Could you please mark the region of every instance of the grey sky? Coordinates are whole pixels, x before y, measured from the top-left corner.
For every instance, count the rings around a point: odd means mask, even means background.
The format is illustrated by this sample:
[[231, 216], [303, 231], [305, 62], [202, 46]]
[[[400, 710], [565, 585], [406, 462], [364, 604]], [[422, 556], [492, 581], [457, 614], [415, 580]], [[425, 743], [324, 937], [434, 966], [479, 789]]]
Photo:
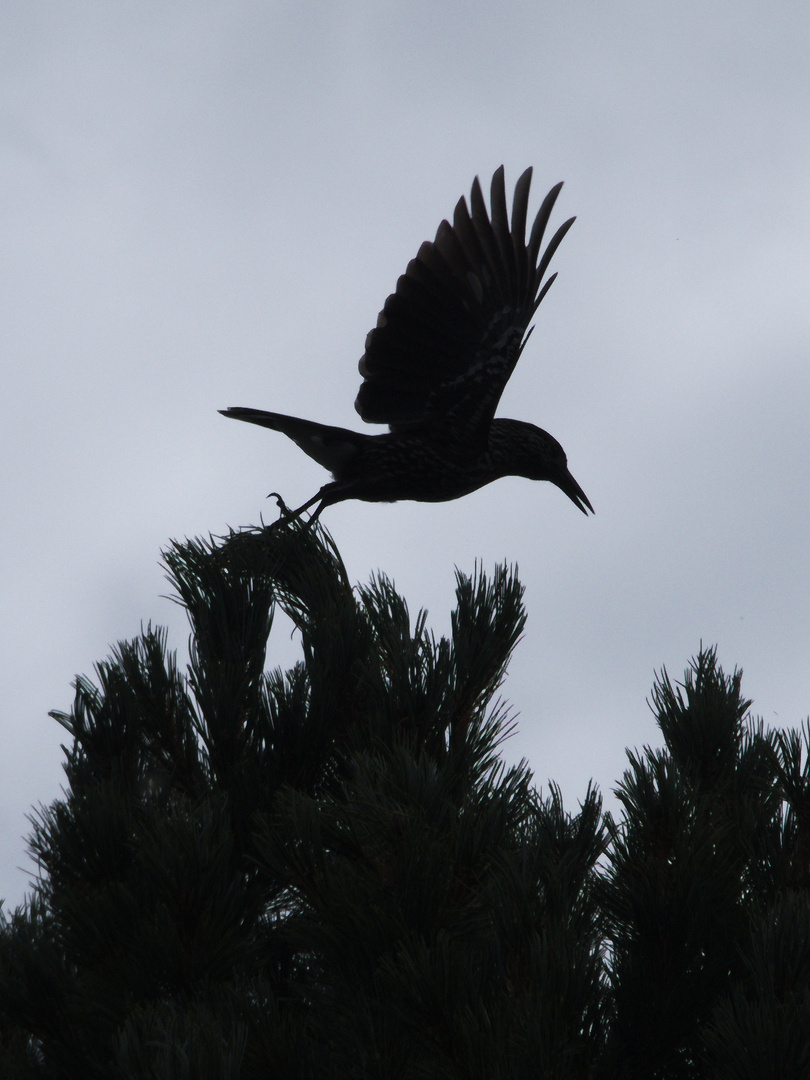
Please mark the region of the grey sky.
[[[508, 479], [452, 504], [337, 505], [324, 514], [356, 582], [383, 568], [438, 632], [448, 628], [454, 569], [516, 561], [527, 590], [529, 622], [504, 692], [521, 716], [507, 755], [529, 758], [539, 783], [555, 778], [573, 808], [592, 775], [606, 792], [624, 769], [624, 747], [657, 740], [645, 699], [662, 664], [677, 678], [702, 641], [718, 644], [721, 663], [745, 668], [744, 688], [768, 724], [796, 724], [810, 712], [810, 370], [810, 78], [807, 61], [810, 16], [806, 3], [446, 3], [55, 2], [5, 1], [0, 19], [0, 165], [2, 420], [2, 627], [0, 631], [0, 895], [18, 903], [24, 888], [26, 810], [57, 795], [62, 779], [61, 731], [46, 712], [71, 705], [70, 681], [149, 620], [169, 624], [172, 645], [184, 650], [188, 631], [181, 611], [167, 601], [157, 553], [170, 537], [213, 533], [275, 515], [265, 493], [279, 488], [293, 504], [312, 494], [327, 476], [281, 435], [223, 421], [217, 408], [245, 404], [361, 428], [353, 409], [364, 337], [407, 262], [473, 181], [505, 163], [508, 190], [528, 164], [535, 166], [533, 208], [554, 182], [566, 180], [552, 224], [579, 216], [554, 260], [558, 279], [538, 313], [537, 328], [506, 393], [499, 413], [539, 423], [560, 439], [597, 515], [588, 521], [552, 486]], [[279, 626], [270, 662], [291, 663], [296, 645]]]

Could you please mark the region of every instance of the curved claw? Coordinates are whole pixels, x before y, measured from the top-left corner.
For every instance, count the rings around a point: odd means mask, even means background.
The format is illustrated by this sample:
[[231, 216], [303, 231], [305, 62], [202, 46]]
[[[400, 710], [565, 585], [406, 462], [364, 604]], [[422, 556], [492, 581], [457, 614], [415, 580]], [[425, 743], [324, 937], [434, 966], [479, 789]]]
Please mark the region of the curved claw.
[[295, 515], [287, 506], [282, 497], [278, 492], [272, 492], [267, 495], [267, 498], [275, 498], [280, 511], [280, 515], [286, 519]]

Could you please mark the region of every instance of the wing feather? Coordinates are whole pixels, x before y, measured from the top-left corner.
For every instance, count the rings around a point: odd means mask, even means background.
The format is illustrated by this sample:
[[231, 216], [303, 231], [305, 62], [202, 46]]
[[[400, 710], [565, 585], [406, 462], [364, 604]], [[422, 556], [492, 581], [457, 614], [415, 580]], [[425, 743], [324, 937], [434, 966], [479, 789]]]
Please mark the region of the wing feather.
[[551, 259], [574, 218], [561, 225], [541, 255], [544, 233], [562, 184], [555, 185], [543, 201], [525, 241], [532, 170], [527, 168], [515, 184], [510, 223], [503, 170], [501, 166], [492, 177], [488, 212], [478, 177], [472, 184], [469, 206], [463, 196], [455, 207], [452, 224], [442, 220], [434, 240], [423, 243], [380, 312], [376, 327], [369, 333], [359, 367], [363, 378], [355, 405], [363, 420], [398, 427], [440, 423], [453, 428], [459, 441], [470, 440], [471, 453], [485, 436], [499, 399], [525, 344], [531, 319], [556, 275], [542, 282]]
[[505, 293], [507, 297], [515, 294], [517, 285], [517, 265], [511, 235], [505, 190], [504, 169], [501, 165], [493, 175], [490, 191], [491, 219], [491, 227], [498, 248], [499, 256], [498, 264], [505, 270]]
[[516, 185], [513, 201], [511, 228], [511, 236], [517, 273], [517, 287], [520, 294], [525, 290], [528, 278], [528, 264], [525, 237], [529, 195], [532, 175], [532, 168], [528, 167], [519, 178]]

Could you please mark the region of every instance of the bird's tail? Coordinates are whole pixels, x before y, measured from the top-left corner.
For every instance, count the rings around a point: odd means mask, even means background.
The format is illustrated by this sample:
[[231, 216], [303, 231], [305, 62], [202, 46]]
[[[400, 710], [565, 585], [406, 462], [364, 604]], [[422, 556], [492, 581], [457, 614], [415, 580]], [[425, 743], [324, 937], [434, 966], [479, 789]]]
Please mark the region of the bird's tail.
[[334, 474], [338, 474], [357, 452], [360, 443], [369, 437], [350, 430], [321, 424], [311, 421], [286, 415], [246, 407], [233, 407], [219, 412], [227, 417], [241, 420], [282, 432], [295, 442], [303, 451]]

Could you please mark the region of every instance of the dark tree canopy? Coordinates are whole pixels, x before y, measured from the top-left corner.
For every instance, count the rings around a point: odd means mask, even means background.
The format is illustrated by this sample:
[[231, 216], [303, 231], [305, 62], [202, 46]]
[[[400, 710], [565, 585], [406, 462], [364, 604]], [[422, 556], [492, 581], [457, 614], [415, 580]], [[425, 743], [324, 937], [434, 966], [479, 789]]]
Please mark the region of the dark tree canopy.
[[[606, 816], [593, 788], [572, 814], [555, 787], [543, 797], [525, 763], [507, 768], [498, 753], [512, 721], [497, 692], [525, 621], [521, 585], [509, 567], [458, 577], [450, 637], [436, 639], [382, 574], [355, 590], [327, 533], [292, 525], [173, 545], [164, 556], [173, 586], [191, 621], [190, 664], [181, 674], [162, 630], [149, 628], [97, 666], [95, 681], [79, 678], [71, 712], [53, 714], [68, 732], [66, 796], [34, 816], [31, 848], [40, 872], [31, 894], [0, 931], [0, 1076], [40, 1078], [525, 1078], [785, 1078], [810, 1076], [810, 728], [774, 734], [752, 719], [738, 672], [725, 676], [712, 650], [701, 650], [679, 685], [662, 672], [650, 700], [665, 747], [634, 752], [617, 791], [620, 813]], [[287, 671], [266, 668], [266, 641], [277, 609], [291, 617], [300, 637], [303, 661]]]

